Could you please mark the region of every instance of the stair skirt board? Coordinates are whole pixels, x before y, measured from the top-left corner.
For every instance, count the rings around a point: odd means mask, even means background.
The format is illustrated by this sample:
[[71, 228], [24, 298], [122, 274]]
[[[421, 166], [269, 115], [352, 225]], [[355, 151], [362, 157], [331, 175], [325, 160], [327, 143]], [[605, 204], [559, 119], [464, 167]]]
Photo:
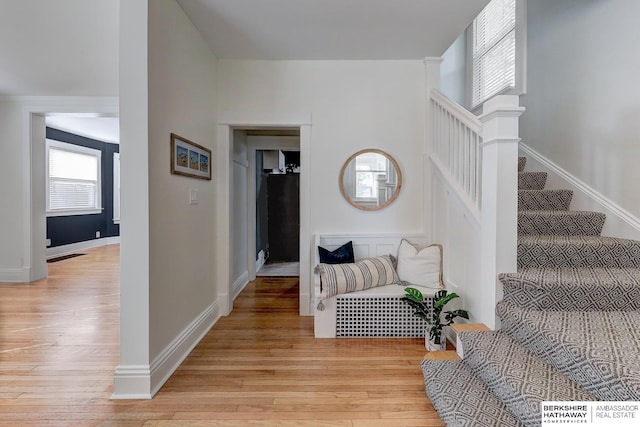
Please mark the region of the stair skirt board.
[[498, 303], [497, 313], [501, 317], [503, 330], [575, 382], [600, 400], [611, 401], [640, 401], [640, 354], [637, 346], [640, 341], [640, 312], [635, 311], [623, 312], [559, 312], [526, 310], [507, 303]]

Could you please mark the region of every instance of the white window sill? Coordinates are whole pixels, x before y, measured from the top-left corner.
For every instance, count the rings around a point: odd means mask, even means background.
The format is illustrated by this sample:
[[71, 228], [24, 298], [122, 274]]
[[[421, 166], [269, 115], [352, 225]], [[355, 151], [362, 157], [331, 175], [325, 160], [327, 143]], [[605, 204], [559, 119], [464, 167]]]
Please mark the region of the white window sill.
[[85, 215], [101, 214], [103, 209], [88, 209], [86, 210], [69, 210], [51, 211], [47, 211], [46, 214], [47, 217], [70, 216]]

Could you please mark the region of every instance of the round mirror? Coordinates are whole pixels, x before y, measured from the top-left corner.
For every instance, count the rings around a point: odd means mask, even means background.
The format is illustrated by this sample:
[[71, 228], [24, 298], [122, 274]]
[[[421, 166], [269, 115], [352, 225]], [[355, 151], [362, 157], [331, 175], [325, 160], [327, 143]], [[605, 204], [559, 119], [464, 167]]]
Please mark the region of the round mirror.
[[384, 151], [376, 149], [366, 149], [355, 153], [347, 160], [341, 170], [339, 181], [341, 193], [350, 204], [357, 208], [364, 210], [378, 210], [384, 208], [396, 199], [402, 186], [402, 175], [396, 160]]

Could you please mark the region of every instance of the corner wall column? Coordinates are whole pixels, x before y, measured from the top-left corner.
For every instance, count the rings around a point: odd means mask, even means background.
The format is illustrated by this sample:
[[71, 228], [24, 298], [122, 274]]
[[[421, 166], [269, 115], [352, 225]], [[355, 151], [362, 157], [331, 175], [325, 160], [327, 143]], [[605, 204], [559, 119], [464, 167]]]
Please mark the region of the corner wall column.
[[424, 59], [425, 69], [425, 96], [426, 108], [425, 129], [423, 153], [423, 192], [424, 196], [423, 217], [423, 228], [425, 236], [428, 240], [432, 240], [433, 236], [433, 220], [434, 216], [432, 212], [434, 208], [433, 197], [432, 167], [430, 159], [433, 149], [434, 144], [433, 119], [434, 115], [432, 110], [431, 93], [433, 89], [440, 89], [440, 69], [443, 58], [439, 57], [428, 57]]

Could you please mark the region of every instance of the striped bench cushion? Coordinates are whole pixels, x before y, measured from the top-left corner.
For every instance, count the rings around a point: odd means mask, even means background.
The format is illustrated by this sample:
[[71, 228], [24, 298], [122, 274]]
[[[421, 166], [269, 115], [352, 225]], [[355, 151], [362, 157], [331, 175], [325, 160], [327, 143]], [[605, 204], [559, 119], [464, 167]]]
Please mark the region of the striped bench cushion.
[[390, 255], [364, 259], [354, 263], [334, 264], [319, 264], [318, 269], [322, 284], [322, 288], [321, 299], [326, 299], [336, 295], [363, 290], [375, 287], [392, 284], [401, 283]]

